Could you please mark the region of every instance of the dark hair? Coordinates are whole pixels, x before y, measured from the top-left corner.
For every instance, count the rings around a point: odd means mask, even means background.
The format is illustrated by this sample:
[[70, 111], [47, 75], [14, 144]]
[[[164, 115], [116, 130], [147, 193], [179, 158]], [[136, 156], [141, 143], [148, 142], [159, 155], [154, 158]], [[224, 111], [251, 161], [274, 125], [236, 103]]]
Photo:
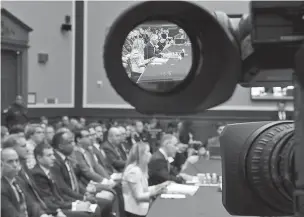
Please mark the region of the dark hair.
[[60, 133], [56, 133], [53, 138], [52, 141], [51, 145], [54, 149], [58, 149], [59, 145], [64, 142], [63, 135], [67, 132], [58, 132]]
[[161, 34], [161, 37], [164, 39], [168, 38], [167, 37], [167, 35], [165, 34]]
[[24, 126], [22, 125], [19, 124], [12, 126], [9, 131], [10, 134], [13, 134], [24, 133]]
[[38, 156], [43, 157], [44, 153], [44, 150], [47, 149], [52, 149], [52, 147], [49, 143], [45, 142], [44, 142], [42, 143], [41, 143], [35, 147], [34, 152], [35, 159], [37, 159]]
[[82, 129], [78, 129], [78, 130], [74, 132], [74, 139], [77, 144], [77, 140], [82, 138], [83, 137], [81, 132], [83, 131], [87, 131], [87, 129], [83, 128]]

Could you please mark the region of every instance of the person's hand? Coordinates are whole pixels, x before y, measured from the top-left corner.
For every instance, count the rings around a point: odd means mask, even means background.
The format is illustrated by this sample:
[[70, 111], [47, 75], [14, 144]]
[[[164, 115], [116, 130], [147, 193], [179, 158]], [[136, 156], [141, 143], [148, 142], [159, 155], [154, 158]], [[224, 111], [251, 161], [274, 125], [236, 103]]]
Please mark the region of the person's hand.
[[197, 152], [194, 148], [189, 148], [188, 151], [188, 157], [195, 155]]
[[198, 156], [200, 155], [193, 155], [189, 157], [188, 157], [186, 161], [188, 162], [186, 163], [194, 164], [198, 161], [200, 157]]
[[110, 188], [111, 188], [115, 187], [116, 183], [114, 180], [110, 179], [108, 185], [106, 185]]
[[207, 151], [206, 148], [202, 147], [198, 150], [198, 155], [201, 156], [206, 156], [207, 155]]
[[183, 178], [185, 181], [189, 181], [193, 180], [194, 177], [186, 174], [184, 173], [180, 173], [179, 176]]
[[166, 192], [167, 189], [159, 185], [157, 185], [157, 187], [156, 185], [154, 189], [151, 193], [151, 196], [156, 196]]
[[91, 180], [90, 182], [87, 186], [86, 188], [86, 192], [91, 193], [95, 193], [96, 191], [96, 187], [92, 182]]
[[95, 203], [96, 201], [95, 195], [87, 192], [86, 194], [85, 192], [84, 199], [83, 197], [84, 202]]
[[160, 184], [159, 185], [160, 187], [165, 188], [173, 182], [171, 181], [166, 181]]
[[109, 188], [113, 188], [116, 184], [116, 182], [114, 180], [110, 179], [105, 179], [99, 184], [101, 184], [106, 187]]

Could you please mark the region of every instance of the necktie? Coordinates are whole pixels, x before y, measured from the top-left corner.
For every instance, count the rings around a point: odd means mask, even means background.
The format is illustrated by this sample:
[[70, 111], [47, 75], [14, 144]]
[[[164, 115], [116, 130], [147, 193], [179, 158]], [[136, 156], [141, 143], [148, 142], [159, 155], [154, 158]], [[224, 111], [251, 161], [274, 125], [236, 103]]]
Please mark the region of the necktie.
[[42, 200], [40, 196], [36, 190], [34, 184], [24, 169], [22, 168], [20, 172], [21, 172], [21, 173], [25, 178], [36, 198], [44, 209], [47, 209], [47, 207], [43, 200]]
[[93, 159], [94, 157], [93, 161], [94, 160], [96, 164], [99, 164], [99, 168], [101, 169], [102, 175], [106, 178], [110, 178], [110, 176], [106, 170], [104, 165], [103, 163], [99, 163], [98, 159], [95, 153], [94, 154], [92, 150]]
[[72, 166], [69, 160], [68, 159], [67, 157], [65, 160], [65, 163], [70, 177], [72, 189], [77, 192], [79, 192], [79, 188], [77, 179]]
[[85, 160], [92, 171], [94, 167], [93, 166], [91, 160], [91, 156], [88, 155], [91, 153], [87, 153], [89, 152], [84, 150], [83, 152], [82, 152], [85, 159]]
[[169, 161], [167, 161], [168, 166], [168, 170], [170, 174], [170, 166], [171, 166]]
[[14, 181], [12, 184], [15, 188], [17, 192], [19, 199], [18, 197], [18, 201], [20, 206], [20, 212], [22, 213], [22, 217], [28, 217], [27, 207], [26, 203], [25, 196], [22, 191], [19, 185]]
[[54, 181], [55, 179], [54, 180], [53, 176], [51, 172], [48, 172], [47, 175], [50, 180], [51, 180], [52, 184], [51, 188], [53, 193], [58, 200], [60, 201], [64, 201], [64, 200], [61, 196], [58, 189], [56, 182]]

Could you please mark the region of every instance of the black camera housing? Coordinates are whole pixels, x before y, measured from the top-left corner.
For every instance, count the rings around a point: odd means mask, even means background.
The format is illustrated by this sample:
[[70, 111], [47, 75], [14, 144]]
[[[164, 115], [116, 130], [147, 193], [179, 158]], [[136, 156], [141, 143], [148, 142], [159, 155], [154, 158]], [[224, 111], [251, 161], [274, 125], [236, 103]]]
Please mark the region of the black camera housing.
[[[269, 192], [268, 189], [275, 185], [270, 181], [264, 179], [268, 174], [266, 168], [260, 165], [268, 164], [268, 154], [274, 150], [279, 137], [279, 133], [287, 134], [293, 132], [292, 122], [259, 122], [234, 124], [226, 126], [220, 138], [223, 176], [223, 185], [222, 198], [223, 204], [226, 209], [231, 215], [252, 216], [283, 216], [292, 215], [292, 201], [288, 201], [285, 197], [280, 194], [275, 194], [276, 190]], [[248, 171], [259, 173], [251, 179], [248, 175]], [[269, 194], [266, 199], [258, 190], [264, 191], [265, 194]], [[255, 162], [251, 164], [247, 162], [249, 158]], [[257, 139], [260, 135], [264, 136], [258, 142]], [[273, 203], [282, 204], [278, 207], [273, 205]], [[264, 147], [257, 147], [262, 144]], [[277, 179], [272, 182], [276, 183]], [[253, 181], [256, 186], [253, 186]], [[264, 134], [266, 132], [269, 134]]]

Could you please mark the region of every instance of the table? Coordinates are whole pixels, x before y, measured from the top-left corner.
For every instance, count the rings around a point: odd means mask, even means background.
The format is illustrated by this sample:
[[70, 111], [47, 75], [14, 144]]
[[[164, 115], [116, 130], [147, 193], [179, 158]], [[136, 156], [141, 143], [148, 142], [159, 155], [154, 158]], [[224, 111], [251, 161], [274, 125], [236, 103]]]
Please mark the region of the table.
[[152, 89], [156, 90], [161, 88], [162, 89], [174, 86], [184, 79], [190, 71], [192, 64], [192, 52], [191, 45], [173, 45], [168, 48], [168, 52], [180, 52], [183, 48], [185, 51], [185, 56], [181, 60], [177, 59], [169, 59], [166, 64], [159, 65], [155, 65], [149, 64], [144, 73], [140, 77], [137, 82], [140, 86], [146, 89]]
[[[230, 215], [225, 209], [222, 203], [222, 193], [217, 191], [219, 190], [215, 187], [200, 187], [199, 189], [193, 197], [188, 197], [185, 199], [165, 199], [157, 198], [155, 202], [153, 203], [147, 216], [150, 217], [214, 217], [229, 217]], [[198, 173], [213, 173], [222, 174], [221, 169], [221, 160], [206, 160], [202, 159], [197, 163], [193, 166], [187, 169], [186, 173], [191, 175], [195, 175]]]

